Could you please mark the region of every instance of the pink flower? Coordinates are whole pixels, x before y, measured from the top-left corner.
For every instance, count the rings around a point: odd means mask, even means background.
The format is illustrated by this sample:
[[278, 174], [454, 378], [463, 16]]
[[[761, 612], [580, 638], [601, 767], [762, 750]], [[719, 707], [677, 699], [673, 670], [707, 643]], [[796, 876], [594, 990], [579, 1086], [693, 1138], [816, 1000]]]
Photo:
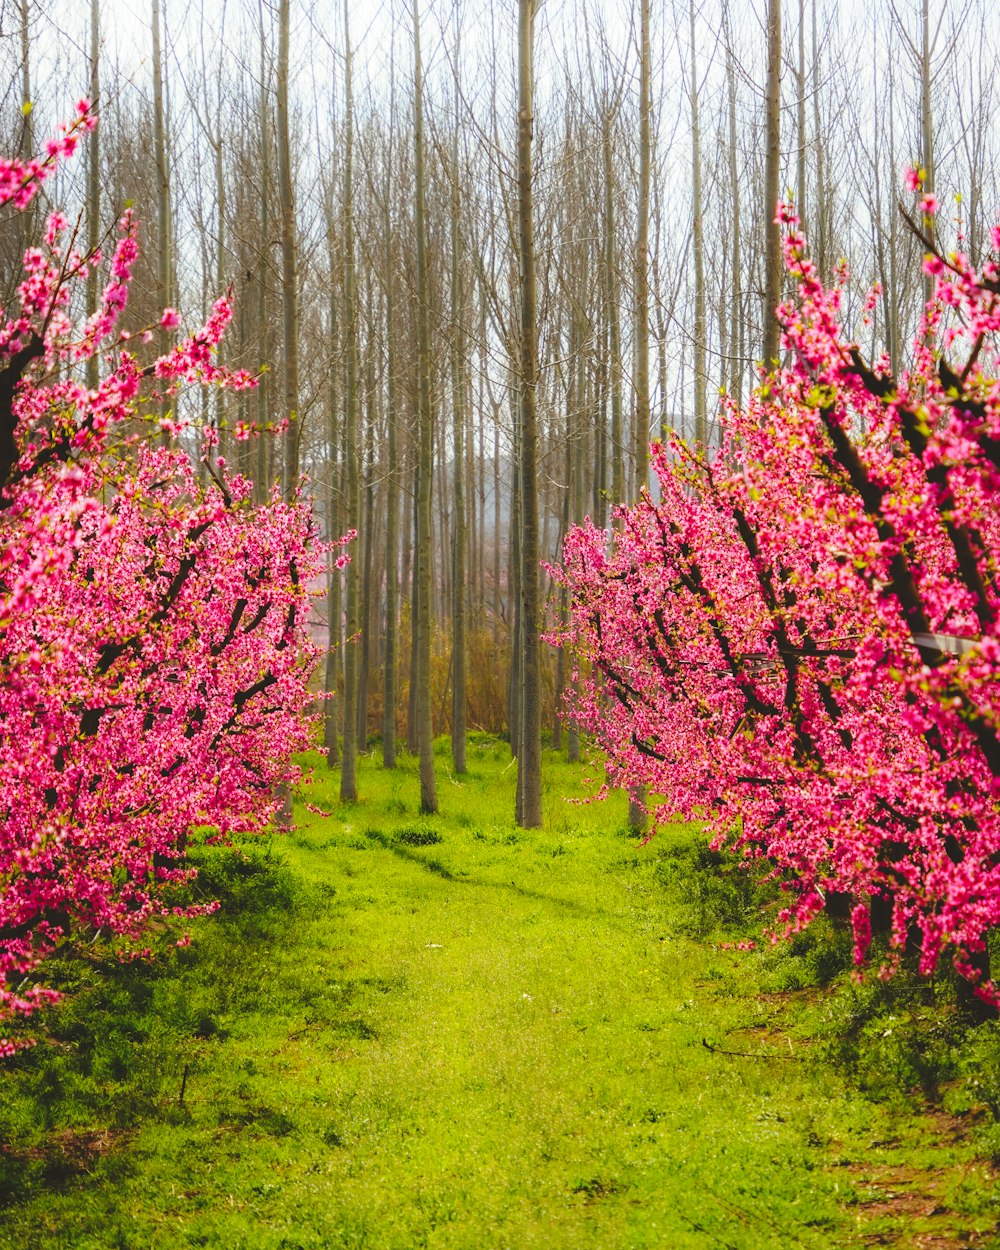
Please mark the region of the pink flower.
[[[126, 212], [100, 306], [82, 325], [74, 325], [71, 286], [93, 269], [89, 258], [57, 251], [65, 218], [51, 214], [44, 248], [28, 248], [13, 310], [0, 314], [0, 364], [36, 336], [44, 338], [45, 368], [25, 374], [15, 400], [21, 458], [6, 480], [0, 530], [0, 799], [4, 814], [0, 858], [0, 1025], [59, 997], [39, 983], [45, 962], [63, 940], [89, 930], [122, 939], [122, 960], [145, 960], [154, 952], [140, 940], [156, 918], [208, 915], [215, 903], [179, 904], [177, 891], [193, 879], [184, 848], [210, 826], [217, 838], [266, 828], [273, 812], [275, 785], [298, 776], [290, 757], [311, 742], [308, 680], [318, 655], [306, 631], [311, 592], [334, 546], [316, 542], [308, 506], [273, 498], [255, 505], [251, 485], [216, 456], [206, 483], [180, 445], [165, 450], [138, 422], [156, 422], [155, 398], [176, 395], [187, 383], [243, 389], [253, 380], [222, 367], [212, 353], [232, 315], [228, 298], [217, 301], [206, 324], [154, 361], [141, 345], [154, 335], [119, 329], [138, 252], [135, 216]], [[25, 207], [38, 183], [69, 154], [84, 123], [77, 121], [48, 147], [50, 160], [0, 163], [0, 201]], [[85, 358], [99, 361], [97, 385], [84, 386], [74, 365]], [[160, 325], [176, 330], [180, 315], [167, 308]], [[166, 416], [163, 429], [180, 436], [185, 423]], [[0, 1040], [0, 1055], [27, 1044]]]
[[904, 182], [907, 190], [915, 193], [919, 191], [926, 177], [925, 171], [917, 167], [909, 166], [904, 169]]

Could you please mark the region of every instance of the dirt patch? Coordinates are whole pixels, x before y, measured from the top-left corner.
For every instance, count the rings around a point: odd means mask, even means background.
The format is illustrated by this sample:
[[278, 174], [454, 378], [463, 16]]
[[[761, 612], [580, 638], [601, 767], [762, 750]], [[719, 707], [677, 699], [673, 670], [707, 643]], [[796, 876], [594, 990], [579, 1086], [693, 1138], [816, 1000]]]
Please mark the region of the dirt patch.
[[63, 1129], [53, 1134], [42, 1144], [18, 1150], [7, 1143], [0, 1143], [0, 1153], [9, 1160], [42, 1166], [48, 1179], [57, 1180], [90, 1172], [99, 1160], [127, 1140], [128, 1134], [107, 1129], [95, 1130]]
[[[897, 1141], [879, 1141], [870, 1144], [883, 1158], [842, 1164], [855, 1192], [853, 1209], [857, 1222], [857, 1243], [864, 1246], [890, 1247], [894, 1250], [975, 1250], [995, 1243], [996, 1228], [983, 1231], [982, 1221], [954, 1208], [952, 1195], [967, 1183], [981, 1188], [995, 1185], [998, 1173], [981, 1159], [972, 1158], [956, 1181], [956, 1171], [891, 1158], [898, 1145]], [[930, 1137], [942, 1146], [969, 1145], [967, 1124], [940, 1110], [926, 1112]]]

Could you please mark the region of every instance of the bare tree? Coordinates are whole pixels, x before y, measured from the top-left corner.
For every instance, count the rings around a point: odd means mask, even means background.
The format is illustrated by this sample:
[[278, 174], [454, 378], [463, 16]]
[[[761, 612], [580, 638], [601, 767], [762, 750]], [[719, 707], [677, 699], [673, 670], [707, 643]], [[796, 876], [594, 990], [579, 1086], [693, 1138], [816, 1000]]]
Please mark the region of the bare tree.
[[[354, 181], [353, 177], [354, 135], [353, 63], [349, 21], [350, 15], [349, 0], [344, 0], [345, 52], [344, 56], [345, 108], [343, 215], [343, 264], [346, 379], [343, 455], [348, 504], [347, 521], [349, 529], [357, 532], [360, 524], [360, 491], [358, 458], [359, 372], [358, 316], [355, 268]], [[340, 793], [341, 801], [357, 801], [356, 763], [358, 716], [358, 652], [356, 638], [359, 626], [357, 551], [346, 572], [346, 647], [344, 665], [343, 736]]]
[[534, 34], [535, 0], [518, 0], [517, 217], [520, 280], [519, 367], [521, 631], [521, 703], [516, 820], [521, 827], [530, 828], [541, 826], [541, 730], [539, 609], [539, 548], [537, 458], [538, 440], [536, 394], [538, 379], [538, 334], [533, 199], [532, 146], [534, 115]]
[[766, 157], [762, 207], [765, 244], [765, 272], [763, 314], [764, 333], [763, 344], [763, 359], [765, 366], [769, 367], [778, 359], [780, 334], [774, 311], [780, 301], [783, 270], [780, 233], [773, 220], [779, 196], [780, 174], [780, 138], [781, 0], [767, 0], [767, 76], [765, 102]]
[[428, 291], [423, 115], [423, 79], [420, 49], [420, 30], [417, 0], [413, 0], [414, 80], [415, 223], [416, 235], [418, 355], [418, 411], [419, 445], [416, 527], [416, 601], [414, 619], [417, 640], [416, 663], [416, 714], [421, 786], [421, 810], [430, 813], [438, 811], [433, 754], [433, 733], [430, 678], [431, 663], [432, 593], [431, 559], [432, 533], [433, 422], [431, 386], [431, 363]]

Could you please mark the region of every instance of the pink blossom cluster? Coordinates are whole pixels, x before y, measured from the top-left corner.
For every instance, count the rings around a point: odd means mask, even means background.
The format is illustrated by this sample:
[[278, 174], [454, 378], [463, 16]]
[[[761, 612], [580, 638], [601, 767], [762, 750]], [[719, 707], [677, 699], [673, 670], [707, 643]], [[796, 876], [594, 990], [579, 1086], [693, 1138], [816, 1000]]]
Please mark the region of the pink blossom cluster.
[[[193, 875], [184, 854], [191, 837], [261, 829], [274, 813], [276, 784], [296, 778], [289, 756], [310, 740], [307, 681], [318, 654], [308, 641], [309, 587], [326, 557], [305, 505], [279, 499], [255, 506], [248, 482], [207, 459], [199, 476], [182, 450], [163, 448], [150, 410], [157, 393], [194, 381], [241, 388], [253, 379], [220, 369], [214, 352], [232, 312], [227, 298], [219, 299], [206, 323], [157, 360], [142, 362], [118, 327], [138, 249], [132, 214], [123, 219], [100, 309], [80, 328], [71, 320], [71, 288], [98, 260], [61, 247], [66, 220], [50, 217], [44, 246], [27, 252], [17, 308], [0, 315], [0, 939], [0, 1022], [29, 1014], [56, 995], [38, 980], [39, 965], [60, 943], [86, 932], [119, 936], [124, 958], [146, 957], [138, 939], [153, 917], [212, 911], [213, 904], [183, 905], [181, 888]], [[25, 188], [51, 168], [45, 163], [0, 177], [0, 197], [23, 204]], [[100, 353], [103, 375], [95, 389], [87, 389], [74, 370], [79, 361]], [[72, 129], [50, 149], [50, 163], [69, 155]], [[25, 1043], [0, 1037], [0, 1056]], [[165, 311], [163, 325], [178, 325], [175, 311]]]
[[857, 964], [865, 962], [874, 926], [888, 926], [887, 976], [906, 949], [915, 950], [924, 975], [947, 953], [981, 998], [996, 1005], [1000, 993], [989, 977], [985, 940], [1000, 919], [1000, 395], [996, 339], [1000, 328], [1000, 269], [991, 261], [977, 271], [964, 254], [927, 252], [937, 289], [915, 334], [912, 367], [894, 377], [885, 358], [869, 366], [842, 327], [840, 285], [824, 286], [808, 257], [793, 209], [782, 206], [786, 263], [798, 292], [778, 310], [789, 365], [763, 381], [745, 411], [727, 406], [721, 450], [710, 459], [674, 440], [651, 449], [661, 491], [617, 512], [614, 529], [580, 526], [566, 537], [561, 575], [571, 592], [571, 620], [562, 640], [572, 651], [580, 682], [569, 709], [607, 751], [615, 784], [649, 786], [655, 820], [676, 814], [706, 822], [715, 846], [770, 863], [788, 896], [775, 931], [799, 931], [824, 909], [851, 918]]
[[91, 102], [82, 98], [77, 105], [74, 119], [62, 128], [59, 134], [46, 144], [46, 156], [32, 158], [26, 161], [0, 158], [0, 204], [11, 202], [19, 209], [24, 209], [28, 205], [40, 186], [63, 160], [71, 156], [75, 150], [80, 134], [93, 129], [96, 123]]

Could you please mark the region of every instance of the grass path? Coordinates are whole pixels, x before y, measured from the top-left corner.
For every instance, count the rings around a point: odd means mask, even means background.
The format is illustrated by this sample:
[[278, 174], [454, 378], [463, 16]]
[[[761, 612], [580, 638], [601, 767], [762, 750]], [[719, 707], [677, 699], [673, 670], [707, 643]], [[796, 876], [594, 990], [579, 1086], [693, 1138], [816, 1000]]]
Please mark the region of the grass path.
[[[255, 900], [250, 917], [200, 925], [192, 948], [138, 989], [124, 979], [100, 1010], [137, 1013], [117, 1071], [103, 1039], [77, 1040], [99, 1094], [62, 1090], [45, 1131], [62, 1143], [62, 1168], [34, 1167], [45, 1151], [24, 1151], [0, 1216], [0, 1247], [112, 1247], [341, 1248], [364, 1250], [599, 1250], [990, 1245], [996, 1186], [962, 1141], [944, 1141], [935, 1120], [866, 1100], [810, 1056], [808, 1013], [790, 1014], [783, 998], [747, 981], [762, 964], [695, 935], [680, 867], [694, 835], [678, 829], [641, 848], [618, 829], [618, 806], [568, 806], [559, 796], [580, 788], [579, 772], [549, 759], [546, 830], [517, 832], [511, 824], [513, 774], [503, 748], [487, 742], [472, 749], [468, 779], [441, 778], [441, 816], [419, 818], [412, 769], [390, 777], [365, 764], [358, 807], [339, 808], [333, 779], [323, 773], [307, 790], [296, 833], [280, 841], [272, 859], [221, 881], [224, 901]], [[26, 1122], [42, 1077], [30, 1060], [12, 1090]]]

